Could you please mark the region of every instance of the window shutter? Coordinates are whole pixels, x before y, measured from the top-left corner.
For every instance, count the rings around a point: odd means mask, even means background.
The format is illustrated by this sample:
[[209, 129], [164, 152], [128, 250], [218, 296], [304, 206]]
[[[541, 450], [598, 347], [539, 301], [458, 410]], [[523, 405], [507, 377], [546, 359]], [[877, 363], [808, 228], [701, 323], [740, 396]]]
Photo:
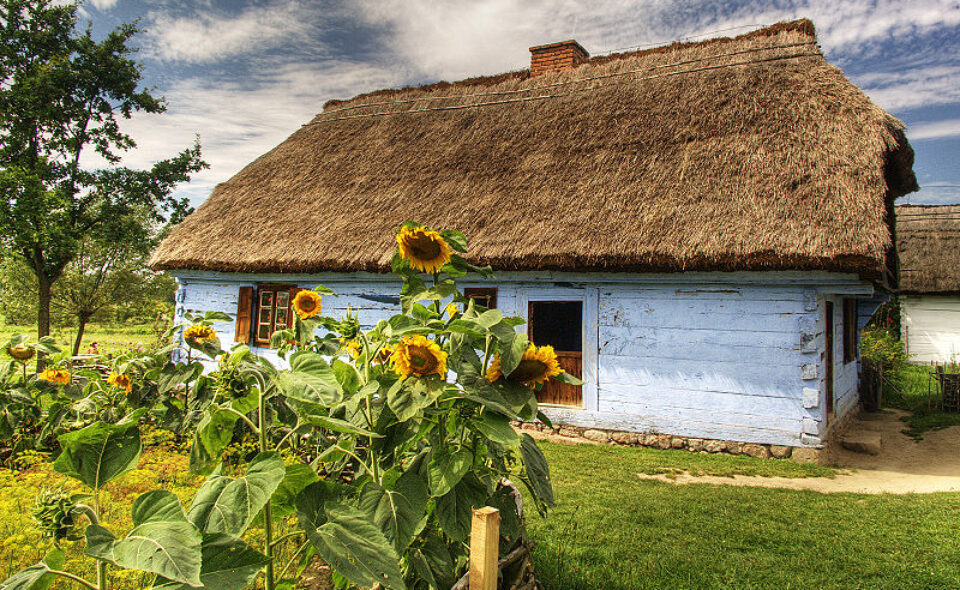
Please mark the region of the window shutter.
[[290, 308], [288, 314], [288, 322], [287, 327], [293, 327], [293, 314], [295, 313], [293, 309], [293, 302], [295, 297], [297, 293], [303, 289], [297, 287], [293, 287], [289, 289], [289, 302]]
[[251, 322], [253, 313], [254, 293], [254, 288], [249, 286], [239, 287], [238, 305], [236, 317], [236, 328], [234, 341], [237, 343], [249, 343], [251, 332]]

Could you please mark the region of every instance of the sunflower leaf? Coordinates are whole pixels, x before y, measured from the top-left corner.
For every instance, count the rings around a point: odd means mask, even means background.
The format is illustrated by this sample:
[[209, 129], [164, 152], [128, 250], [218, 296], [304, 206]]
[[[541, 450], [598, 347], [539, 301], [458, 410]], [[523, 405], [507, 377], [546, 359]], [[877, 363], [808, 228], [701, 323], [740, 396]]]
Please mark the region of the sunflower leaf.
[[463, 254], [467, 251], [467, 240], [464, 234], [456, 230], [449, 229], [439, 232], [443, 238], [452, 249]]

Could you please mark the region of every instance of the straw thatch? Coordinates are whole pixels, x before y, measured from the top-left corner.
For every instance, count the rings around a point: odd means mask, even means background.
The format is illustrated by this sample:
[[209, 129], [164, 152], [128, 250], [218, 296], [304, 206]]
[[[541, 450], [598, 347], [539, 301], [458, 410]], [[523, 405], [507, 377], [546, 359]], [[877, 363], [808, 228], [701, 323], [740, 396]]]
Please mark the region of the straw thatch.
[[900, 291], [904, 293], [921, 294], [941, 294], [960, 293], [960, 205], [936, 206], [903, 205], [896, 208], [896, 232], [900, 271]]
[[591, 59], [574, 70], [531, 78], [526, 70], [454, 83], [378, 92], [330, 104], [309, 124], [214, 190], [209, 199], [165, 240], [153, 257], [153, 268], [292, 272], [382, 270], [389, 266], [394, 228], [409, 218], [435, 227], [460, 229], [471, 239], [471, 260], [513, 270], [547, 269], [613, 271], [828, 269], [882, 276], [892, 239], [886, 218], [894, 197], [916, 189], [911, 152], [900, 122], [876, 106], [818, 52], [812, 23], [797, 20], [741, 36]]

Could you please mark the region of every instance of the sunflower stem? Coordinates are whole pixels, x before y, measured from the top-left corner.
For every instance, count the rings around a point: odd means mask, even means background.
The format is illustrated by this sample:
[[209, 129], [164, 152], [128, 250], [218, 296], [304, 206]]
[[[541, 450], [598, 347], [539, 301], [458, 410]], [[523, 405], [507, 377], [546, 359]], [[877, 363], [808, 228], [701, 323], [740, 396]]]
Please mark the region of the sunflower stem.
[[[273, 523], [271, 503], [268, 499], [263, 509], [265, 539], [264, 544], [264, 554], [267, 559], [265, 571], [265, 590], [275, 590], [273, 554]], [[265, 383], [257, 376], [258, 381], [261, 386], [259, 389], [258, 404], [259, 440], [261, 453], [268, 451], [268, 444], [265, 421], [266, 415], [266, 406]]]

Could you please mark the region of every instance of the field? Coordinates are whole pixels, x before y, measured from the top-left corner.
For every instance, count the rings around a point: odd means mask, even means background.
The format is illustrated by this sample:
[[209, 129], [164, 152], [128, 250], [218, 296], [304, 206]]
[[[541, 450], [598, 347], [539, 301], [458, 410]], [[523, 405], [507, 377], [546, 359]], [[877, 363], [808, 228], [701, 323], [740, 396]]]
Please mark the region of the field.
[[[114, 354], [140, 346], [148, 347], [157, 341], [151, 324], [140, 324], [128, 326], [114, 324], [106, 325], [98, 325], [94, 324], [86, 327], [80, 353], [82, 354], [92, 345], [96, 343], [98, 350], [104, 354]], [[69, 327], [53, 326], [51, 330], [51, 334], [62, 348], [70, 351], [76, 335], [76, 328]], [[31, 341], [36, 339], [36, 326], [26, 326], [4, 325], [0, 327], [0, 342], [5, 341], [11, 334], [20, 333], [30, 336]]]
[[[644, 449], [541, 443], [551, 466], [558, 505], [546, 518], [530, 514], [528, 528], [536, 542], [535, 559], [538, 576], [550, 590], [669, 588], [943, 588], [960, 586], [960, 493], [913, 496], [825, 495], [811, 492], [701, 485], [676, 486], [638, 479], [637, 474], [680, 470], [716, 475], [830, 476], [830, 469], [781, 461]], [[23, 472], [0, 471], [0, 536], [4, 538], [0, 559], [5, 574], [35, 561], [50, 547], [50, 541], [41, 538], [30, 516], [34, 496], [40, 489], [66, 482], [41, 462]], [[111, 505], [106, 519], [119, 530], [129, 525], [129, 506], [135, 496], [158, 482], [187, 501], [200, 480], [185, 473], [186, 457], [170, 448], [155, 447], [144, 455], [139, 469], [107, 486]], [[141, 588], [149, 576], [131, 571], [116, 578], [115, 588]]]

